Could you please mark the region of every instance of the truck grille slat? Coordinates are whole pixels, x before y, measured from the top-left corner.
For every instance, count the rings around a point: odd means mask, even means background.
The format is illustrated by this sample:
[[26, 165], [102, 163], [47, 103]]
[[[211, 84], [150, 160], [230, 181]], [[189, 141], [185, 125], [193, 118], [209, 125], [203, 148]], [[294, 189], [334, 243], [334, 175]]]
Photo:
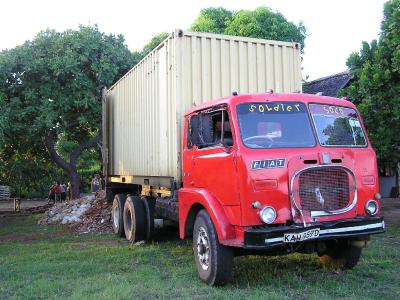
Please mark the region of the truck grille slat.
[[321, 210], [332, 211], [342, 209], [348, 206], [351, 198], [350, 194], [352, 190], [349, 183], [349, 174], [344, 170], [340, 168], [330, 167], [331, 168], [312, 169], [306, 170], [299, 175], [299, 183], [298, 196], [299, 194], [301, 208], [308, 211], [317, 210]]

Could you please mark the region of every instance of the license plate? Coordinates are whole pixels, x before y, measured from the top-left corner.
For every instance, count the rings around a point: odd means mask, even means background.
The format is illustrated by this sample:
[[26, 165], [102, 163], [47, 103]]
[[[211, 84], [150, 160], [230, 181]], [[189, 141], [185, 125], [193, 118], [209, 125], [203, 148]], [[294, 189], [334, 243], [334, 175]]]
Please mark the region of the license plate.
[[297, 233], [288, 233], [284, 234], [284, 237], [283, 242], [286, 243], [293, 243], [302, 241], [319, 237], [320, 231], [320, 229], [319, 228], [315, 228], [309, 230]]

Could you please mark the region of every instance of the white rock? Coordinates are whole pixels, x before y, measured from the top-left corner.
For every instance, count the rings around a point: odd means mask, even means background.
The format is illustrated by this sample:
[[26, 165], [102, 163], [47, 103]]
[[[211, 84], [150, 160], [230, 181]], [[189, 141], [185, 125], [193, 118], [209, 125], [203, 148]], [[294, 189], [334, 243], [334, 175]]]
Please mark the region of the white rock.
[[67, 215], [66, 217], [65, 215], [61, 222], [61, 224], [75, 223], [80, 221], [80, 218], [75, 215]]

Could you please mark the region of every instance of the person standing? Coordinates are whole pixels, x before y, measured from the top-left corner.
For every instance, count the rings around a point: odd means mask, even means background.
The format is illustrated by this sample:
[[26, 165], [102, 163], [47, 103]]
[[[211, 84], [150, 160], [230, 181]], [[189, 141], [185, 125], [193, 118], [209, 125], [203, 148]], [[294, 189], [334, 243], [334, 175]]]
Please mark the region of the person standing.
[[93, 175], [91, 183], [91, 189], [92, 193], [96, 193], [100, 188], [100, 182], [97, 174], [95, 175]]
[[55, 204], [57, 201], [61, 202], [61, 191], [60, 182], [58, 181], [57, 180], [56, 185], [54, 188], [55, 200]]
[[66, 199], [66, 189], [67, 189], [64, 183], [62, 183], [60, 184], [61, 196], [61, 202], [65, 201]]
[[68, 182], [67, 189], [67, 200], [68, 202], [72, 200], [71, 194], [72, 196], [71, 184], [72, 183]]
[[57, 184], [55, 183], [57, 182], [54, 182], [50, 189], [48, 199], [48, 200], [49, 205], [52, 201], [55, 205], [55, 188]]

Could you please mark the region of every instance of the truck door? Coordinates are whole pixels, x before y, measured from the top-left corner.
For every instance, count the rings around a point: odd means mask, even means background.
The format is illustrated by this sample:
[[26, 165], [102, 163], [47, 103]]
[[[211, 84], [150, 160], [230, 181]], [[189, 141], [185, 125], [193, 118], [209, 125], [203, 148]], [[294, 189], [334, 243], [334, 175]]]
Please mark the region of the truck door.
[[239, 205], [239, 199], [237, 175], [235, 160], [236, 147], [232, 133], [230, 120], [228, 112], [225, 108], [214, 108], [212, 109], [192, 116], [189, 121], [188, 144], [188, 148], [192, 153], [186, 157], [192, 160], [186, 164], [190, 164], [189, 181], [188, 179], [189, 187], [204, 188], [210, 192], [219, 200], [222, 205]]

